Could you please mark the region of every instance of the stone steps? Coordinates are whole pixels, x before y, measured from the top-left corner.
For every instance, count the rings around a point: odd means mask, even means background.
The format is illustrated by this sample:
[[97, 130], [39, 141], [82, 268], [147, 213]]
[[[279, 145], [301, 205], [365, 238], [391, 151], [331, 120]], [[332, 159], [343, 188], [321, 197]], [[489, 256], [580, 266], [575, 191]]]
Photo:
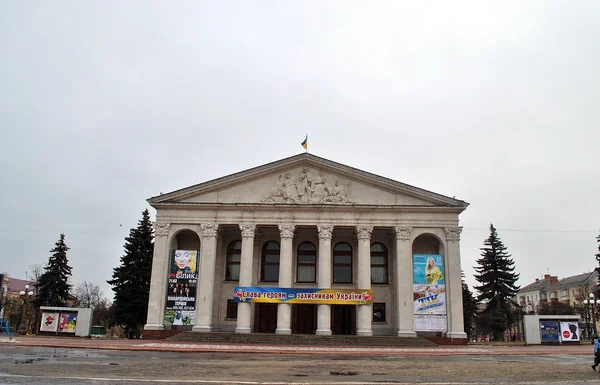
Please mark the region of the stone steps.
[[256, 333], [246, 334], [218, 332], [203, 333], [199, 332], [184, 331], [175, 335], [166, 338], [167, 341], [190, 342], [221, 343], [260, 344], [285, 345], [301, 345], [324, 346], [328, 345], [345, 346], [367, 346], [420, 347], [437, 347], [438, 345], [423, 337], [372, 336], [371, 337], [347, 335], [321, 336], [319, 335], [302, 335], [298, 334], [288, 335], [283, 335], [267, 333]]

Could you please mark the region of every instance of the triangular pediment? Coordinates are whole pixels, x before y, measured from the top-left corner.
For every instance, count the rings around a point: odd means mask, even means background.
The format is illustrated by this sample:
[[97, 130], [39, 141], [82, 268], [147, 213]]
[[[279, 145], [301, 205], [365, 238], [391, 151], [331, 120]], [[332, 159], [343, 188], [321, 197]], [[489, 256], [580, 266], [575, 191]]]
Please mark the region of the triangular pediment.
[[280, 204], [339, 205], [413, 206], [436, 206], [466, 208], [468, 203], [415, 187], [309, 154], [301, 154], [169, 193], [153, 197], [148, 200], [151, 205], [175, 203], [200, 204]]

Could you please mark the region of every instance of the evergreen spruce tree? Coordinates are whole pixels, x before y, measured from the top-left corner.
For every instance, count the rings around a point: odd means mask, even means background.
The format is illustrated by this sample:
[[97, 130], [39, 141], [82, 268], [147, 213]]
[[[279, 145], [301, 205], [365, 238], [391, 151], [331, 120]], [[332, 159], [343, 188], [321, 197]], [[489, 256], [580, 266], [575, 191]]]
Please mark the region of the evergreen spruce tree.
[[36, 284], [37, 293], [35, 301], [36, 307], [43, 306], [66, 306], [69, 298], [69, 294], [71, 286], [69, 283], [69, 278], [72, 274], [72, 268], [68, 265], [67, 252], [70, 248], [65, 244], [65, 234], [60, 234], [60, 238], [56, 243], [54, 248], [50, 250], [52, 254], [44, 271], [40, 276]]
[[489, 321], [489, 326], [491, 329], [495, 340], [502, 340], [504, 330], [510, 326], [514, 320], [510, 310], [512, 301], [519, 289], [515, 282], [519, 279], [519, 274], [515, 273], [514, 261], [501, 240], [498, 236], [497, 231], [491, 223], [489, 236], [484, 242], [484, 246], [481, 250], [481, 258], [476, 261], [479, 266], [474, 267], [477, 273], [474, 277], [482, 285], [473, 287], [479, 292], [478, 300], [486, 303], [486, 307], [485, 312]]
[[124, 246], [125, 254], [120, 258], [121, 265], [113, 269], [113, 279], [108, 281], [114, 292], [115, 320], [125, 331], [128, 338], [139, 338], [147, 317], [150, 283], [154, 242], [153, 230], [148, 210], [144, 210], [143, 215], [136, 228], [131, 229], [129, 236], [125, 238], [126, 242]]
[[477, 300], [468, 286], [464, 279], [464, 274], [461, 270], [462, 284], [463, 312], [464, 330], [467, 335], [467, 338], [470, 339], [472, 334], [474, 322], [478, 309], [478, 304]]
[[[597, 286], [600, 288], [600, 234], [596, 239], [599, 244], [598, 247], [598, 252], [595, 256], [598, 263], [598, 267], [596, 269], [597, 273], [598, 271], [599, 282]], [[600, 290], [596, 290], [599, 291], [600, 291]]]

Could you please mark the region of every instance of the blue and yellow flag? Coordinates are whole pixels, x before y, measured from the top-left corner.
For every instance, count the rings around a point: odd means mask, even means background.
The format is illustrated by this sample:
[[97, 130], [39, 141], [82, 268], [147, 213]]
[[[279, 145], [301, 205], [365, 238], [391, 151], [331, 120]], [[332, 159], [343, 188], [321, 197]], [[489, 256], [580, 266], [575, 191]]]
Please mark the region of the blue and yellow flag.
[[305, 150], [306, 148], [307, 150], [308, 144], [308, 134], [306, 134], [306, 138], [305, 139], [301, 144]]

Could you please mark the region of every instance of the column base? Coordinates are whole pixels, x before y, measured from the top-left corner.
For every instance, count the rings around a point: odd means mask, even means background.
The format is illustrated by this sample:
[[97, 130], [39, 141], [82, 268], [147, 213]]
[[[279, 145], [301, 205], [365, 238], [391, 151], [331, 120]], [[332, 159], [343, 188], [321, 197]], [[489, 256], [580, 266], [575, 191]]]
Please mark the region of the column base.
[[398, 337], [415, 337], [417, 336], [416, 332], [412, 331], [398, 331], [397, 334]]
[[252, 331], [250, 327], [236, 327], [235, 332], [235, 333], [244, 334], [248, 334], [252, 333]]
[[277, 330], [276, 328], [275, 334], [282, 335], [291, 335], [291, 329], [287, 328], [283, 329], [278, 328]]
[[463, 332], [450, 332], [446, 334], [446, 337], [451, 338], [462, 338], [466, 339], [467, 338], [467, 334]]
[[317, 335], [321, 335], [328, 336], [332, 335], [332, 331], [329, 329], [317, 329], [315, 334]]
[[204, 332], [206, 333], [211, 332], [213, 328], [211, 326], [205, 325], [195, 325], [192, 329], [192, 331], [197, 332]]
[[165, 326], [162, 324], [146, 324], [143, 329], [146, 330], [165, 330]]
[[373, 334], [372, 330], [357, 330], [356, 336], [373, 336]]

